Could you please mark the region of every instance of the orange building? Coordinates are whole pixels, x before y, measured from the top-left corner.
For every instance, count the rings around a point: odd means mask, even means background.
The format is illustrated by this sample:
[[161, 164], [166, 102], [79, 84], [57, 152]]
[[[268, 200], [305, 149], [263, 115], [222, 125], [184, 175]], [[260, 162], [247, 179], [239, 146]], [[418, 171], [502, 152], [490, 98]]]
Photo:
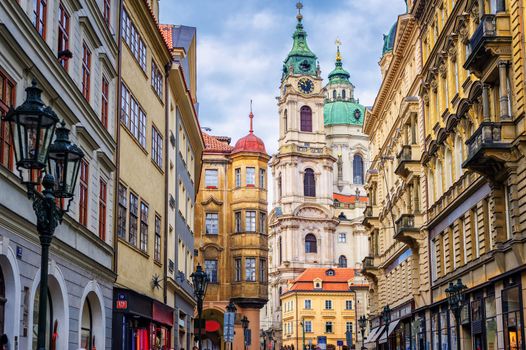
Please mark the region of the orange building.
[[238, 141], [234, 147], [230, 145], [230, 138], [203, 134], [205, 143], [202, 178], [196, 202], [195, 225], [195, 246], [197, 250], [196, 262], [203, 266], [210, 279], [205, 299], [203, 317], [206, 321], [206, 331], [203, 342], [204, 348], [223, 349], [223, 320], [226, 307], [231, 300], [235, 303], [237, 310], [233, 350], [243, 349], [243, 330], [239, 319], [245, 316], [250, 320], [249, 327], [251, 331], [251, 344], [248, 349], [259, 350], [260, 310], [268, 301], [267, 288], [268, 245], [267, 228], [267, 164], [269, 160], [263, 141], [254, 134], [252, 126], [253, 114], [250, 113], [250, 132]]

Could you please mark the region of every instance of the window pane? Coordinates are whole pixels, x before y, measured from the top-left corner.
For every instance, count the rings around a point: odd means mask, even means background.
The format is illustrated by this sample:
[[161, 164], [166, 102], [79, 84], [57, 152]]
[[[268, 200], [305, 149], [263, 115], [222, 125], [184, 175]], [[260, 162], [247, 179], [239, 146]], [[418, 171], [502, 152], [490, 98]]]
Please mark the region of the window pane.
[[254, 258], [246, 258], [245, 261], [245, 268], [246, 280], [249, 281], [256, 281], [256, 259]]
[[255, 184], [255, 168], [251, 167], [247, 167], [246, 170], [246, 182], [247, 186], [254, 186]]

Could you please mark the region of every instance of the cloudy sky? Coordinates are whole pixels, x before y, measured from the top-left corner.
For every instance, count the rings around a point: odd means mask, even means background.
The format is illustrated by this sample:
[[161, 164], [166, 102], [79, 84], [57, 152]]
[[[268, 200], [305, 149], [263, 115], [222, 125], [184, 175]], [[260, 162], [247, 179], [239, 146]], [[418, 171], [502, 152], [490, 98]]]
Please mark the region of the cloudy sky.
[[[292, 35], [296, 22], [296, 0], [194, 0], [190, 1], [160, 0], [160, 23], [182, 24], [197, 27], [198, 45], [198, 98], [200, 105], [200, 121], [202, 126], [211, 128], [214, 135], [225, 135], [233, 137], [233, 142], [248, 133], [248, 115], [252, 98], [255, 117], [254, 124], [256, 134], [264, 140], [269, 153], [274, 153], [277, 148], [278, 121], [276, 97], [279, 93], [279, 86], [283, 62], [292, 45]], [[404, 0], [304, 0], [304, 23], [310, 48], [319, 58], [324, 79], [334, 67], [335, 51], [334, 43], [337, 37], [344, 43], [341, 48], [345, 68], [351, 73], [351, 80], [356, 87], [355, 95], [364, 105], [372, 105], [380, 82], [379, 60], [383, 43], [382, 34], [387, 33], [399, 14], [405, 10]]]

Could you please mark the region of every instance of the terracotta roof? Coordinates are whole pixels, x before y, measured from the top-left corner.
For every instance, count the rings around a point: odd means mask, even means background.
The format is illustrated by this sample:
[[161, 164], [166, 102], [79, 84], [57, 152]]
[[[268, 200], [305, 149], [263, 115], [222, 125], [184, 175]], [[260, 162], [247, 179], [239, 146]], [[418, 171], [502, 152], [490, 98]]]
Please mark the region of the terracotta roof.
[[162, 35], [165, 42], [169, 49], [171, 49], [173, 48], [172, 37], [172, 33], [173, 25], [161, 24], [159, 24], [159, 29]]
[[228, 144], [228, 143], [221, 140], [204, 132], [202, 132], [203, 138], [205, 145], [205, 152], [218, 153], [230, 153], [233, 149], [233, 147]]
[[[346, 195], [335, 193], [333, 193], [333, 199], [339, 201], [337, 202], [346, 203], [350, 203], [352, 204], [356, 202], [356, 195]], [[366, 203], [368, 202], [368, 197], [364, 196], [359, 196], [359, 202]]]
[[251, 111], [249, 117], [250, 121], [250, 125], [249, 134], [242, 138], [238, 140], [234, 148], [233, 153], [244, 152], [250, 152], [267, 154], [266, 150], [265, 145], [262, 139], [258, 137], [254, 134], [253, 125], [253, 121], [254, 115]]
[[[349, 280], [354, 280], [355, 276], [355, 269], [351, 268], [310, 268], [307, 269], [293, 281], [293, 284], [287, 292], [296, 291], [333, 291], [342, 292], [349, 291]], [[314, 279], [320, 279], [322, 282], [322, 289], [314, 289]], [[327, 270], [332, 270], [335, 272], [333, 276], [327, 275]], [[359, 284], [353, 284], [353, 286], [365, 286], [361, 283]]]

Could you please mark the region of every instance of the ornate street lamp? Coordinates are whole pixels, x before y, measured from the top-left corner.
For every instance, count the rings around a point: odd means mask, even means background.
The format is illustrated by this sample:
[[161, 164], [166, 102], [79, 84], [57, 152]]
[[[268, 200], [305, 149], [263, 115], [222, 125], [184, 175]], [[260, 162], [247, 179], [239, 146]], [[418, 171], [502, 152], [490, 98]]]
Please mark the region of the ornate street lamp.
[[241, 320], [242, 327], [244, 332], [244, 349], [247, 349], [248, 332], [249, 322], [248, 318], [245, 316], [243, 316], [243, 318]]
[[457, 349], [461, 350], [460, 329], [461, 315], [463, 307], [465, 303], [465, 290], [468, 288], [461, 282], [463, 281], [459, 278], [456, 284], [450, 281], [449, 287], [445, 291], [447, 295], [448, 301], [449, 306], [451, 310], [455, 317], [456, 323], [456, 329]]
[[389, 334], [389, 324], [391, 320], [391, 310], [389, 306], [387, 305], [386, 305], [383, 310], [382, 313], [382, 319], [384, 323], [386, 326], [386, 334], [387, 344], [387, 348], [390, 349]]
[[[57, 131], [57, 139], [51, 144], [59, 118], [49, 106], [45, 106], [41, 98], [42, 90], [36, 87], [36, 82], [32, 81], [32, 86], [26, 89], [27, 96], [25, 101], [15, 109], [11, 108], [5, 117], [10, 127], [11, 139], [14, 149], [17, 170], [19, 171], [23, 184], [27, 186], [28, 196], [32, 201], [37, 220], [37, 228], [41, 245], [41, 265], [37, 350], [46, 350], [46, 330], [47, 308], [49, 248], [56, 228], [69, 208], [69, 202], [67, 208], [57, 206], [57, 198], [60, 202], [64, 199], [72, 200], [78, 176], [81, 161], [84, 155], [80, 149], [69, 141], [69, 130], [64, 127], [64, 121]], [[41, 183], [44, 189], [41, 193], [37, 193], [35, 187]], [[46, 173], [41, 181], [42, 172]]]
[[367, 319], [364, 314], [358, 319], [358, 323], [361, 331], [362, 341], [362, 349], [364, 349], [365, 348], [364, 343], [364, 338], [366, 327]]
[[209, 281], [208, 276], [204, 270], [203, 272], [202, 266], [198, 264], [195, 272], [190, 275], [192, 279], [193, 284], [194, 288], [194, 294], [197, 300], [198, 318], [199, 327], [198, 334], [198, 345], [199, 350], [201, 350], [202, 344], [202, 322], [203, 302], [207, 287]]

